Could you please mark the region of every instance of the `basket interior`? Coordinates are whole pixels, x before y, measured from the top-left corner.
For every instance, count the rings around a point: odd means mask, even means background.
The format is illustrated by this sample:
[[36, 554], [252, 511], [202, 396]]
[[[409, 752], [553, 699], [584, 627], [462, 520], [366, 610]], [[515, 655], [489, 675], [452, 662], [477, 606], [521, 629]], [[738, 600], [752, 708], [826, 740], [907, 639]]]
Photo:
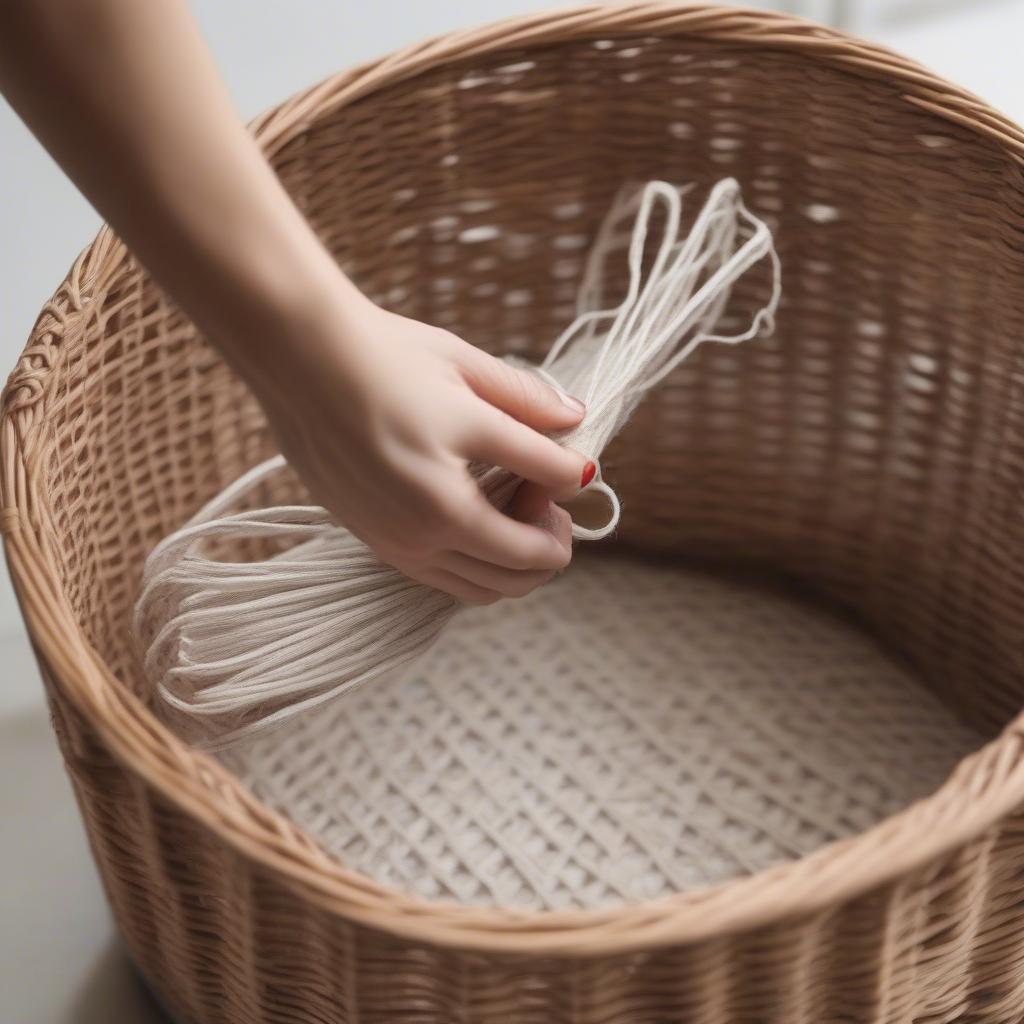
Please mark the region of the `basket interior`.
[[380, 881], [432, 899], [537, 909], [602, 908], [705, 886], [773, 866], [865, 829], [934, 790], [982, 738], [927, 690], [907, 665], [818, 600], [772, 581], [607, 552], [581, 552], [568, 572], [521, 602], [462, 611], [415, 670], [371, 685], [221, 753], [222, 758], [264, 803], [283, 811], [345, 863]]
[[[738, 348], [704, 348], [651, 395], [603, 461], [623, 500], [625, 512], [615, 545], [580, 566], [582, 585], [621, 552], [706, 567], [672, 571], [659, 601], [689, 610], [693, 622], [729, 633], [729, 614], [804, 635], [832, 637], [833, 656], [819, 658], [815, 693], [867, 691], [902, 708], [894, 745], [913, 732], [927, 745], [941, 721], [957, 739], [924, 780], [916, 774], [898, 799], [911, 799], [939, 783], [957, 755], [1000, 729], [1021, 704], [1020, 628], [1022, 600], [1020, 337], [1024, 336], [1024, 247], [1020, 239], [1021, 171], [995, 144], [903, 100], [891, 83], [849, 75], [807, 55], [691, 40], [632, 37], [581, 41], [485, 56], [435, 69], [318, 116], [273, 155], [281, 177], [342, 265], [371, 296], [392, 309], [448, 328], [489, 350], [539, 358], [571, 317], [584, 255], [609, 199], [622, 182], [658, 178], [705, 188], [726, 174], [739, 178], [748, 205], [773, 225], [783, 268], [783, 303], [775, 336]], [[272, 450], [260, 411], [245, 390], [138, 268], [129, 267], [69, 331], [50, 385], [45, 476], [58, 569], [86, 636], [123, 683], [147, 697], [128, 629], [144, 554], [206, 499]], [[709, 582], [716, 566], [786, 579], [848, 617], [844, 627], [778, 591]], [[795, 856], [839, 833], [834, 822], [777, 844], [770, 857]], [[348, 729], [386, 727], [388, 695], [366, 694], [366, 714], [352, 706]], [[742, 655], [768, 679], [786, 657], [766, 634]], [[838, 712], [797, 721], [798, 728], [840, 730], [845, 716]], [[637, 595], [654, 585], [636, 560], [626, 563]], [[452, 676], [458, 640], [431, 671]], [[691, 884], [664, 869], [649, 889]], [[515, 614], [521, 627], [550, 596]], [[731, 676], [702, 676], [712, 690]], [[894, 810], [891, 793], [871, 813]], [[848, 832], [866, 823], [852, 812]], [[494, 627], [484, 614], [471, 629]]]

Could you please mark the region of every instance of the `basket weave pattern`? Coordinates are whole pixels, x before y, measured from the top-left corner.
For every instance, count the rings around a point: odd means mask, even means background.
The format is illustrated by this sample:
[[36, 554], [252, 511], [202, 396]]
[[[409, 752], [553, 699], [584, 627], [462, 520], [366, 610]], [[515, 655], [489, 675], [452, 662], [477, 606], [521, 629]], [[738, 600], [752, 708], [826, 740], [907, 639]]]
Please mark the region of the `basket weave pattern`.
[[1024, 602], [1024, 525], [1019, 508], [1024, 457], [1024, 133], [976, 99], [884, 50], [781, 16], [699, 6], [635, 4], [577, 9], [444, 37], [326, 81], [262, 117], [253, 127], [283, 180], [337, 258], [371, 296], [400, 312], [452, 329], [488, 349], [538, 358], [570, 317], [583, 253], [609, 198], [624, 179], [708, 183], [735, 174], [755, 212], [772, 219], [786, 280], [776, 338], [745, 351], [703, 351], [651, 397], [603, 461], [625, 502], [621, 545], [754, 564], [798, 577], [847, 607], [902, 653], [945, 702], [992, 741], [963, 761], [937, 793], [860, 835], [771, 870], [702, 890], [607, 910], [530, 913], [432, 903], [377, 884], [338, 863], [293, 825], [262, 805], [221, 766], [169, 734], [147, 707], [127, 626], [145, 552], [220, 488], [273, 450], [259, 409], [107, 229], [82, 255], [41, 315], [3, 396], [0, 514], [9, 565], [46, 680], [56, 729], [115, 917], [139, 966], [182, 1022], [421, 1024], [796, 1024], [939, 1021], [1016, 1024], [1024, 1012], [1024, 813], [1019, 639]]
[[673, 894], [762, 870], [863, 830], [933, 791], [982, 739], [921, 685], [909, 668], [873, 643], [845, 617], [773, 582], [655, 563], [630, 553], [577, 551], [571, 569], [523, 601], [461, 611], [413, 671], [394, 674], [218, 755], [266, 805], [280, 809], [343, 862], [378, 881], [430, 898], [472, 905], [596, 909]]

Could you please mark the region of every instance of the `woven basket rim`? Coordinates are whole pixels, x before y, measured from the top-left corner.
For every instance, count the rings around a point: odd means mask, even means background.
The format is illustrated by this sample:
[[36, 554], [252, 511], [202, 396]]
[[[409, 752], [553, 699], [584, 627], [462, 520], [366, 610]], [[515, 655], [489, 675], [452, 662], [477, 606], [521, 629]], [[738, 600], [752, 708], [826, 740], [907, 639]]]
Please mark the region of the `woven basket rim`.
[[[964, 760], [935, 793], [864, 832], [767, 871], [703, 889], [603, 910], [540, 911], [472, 907], [426, 900], [378, 883], [338, 863], [281, 815], [262, 805], [222, 765], [178, 739], [118, 682], [86, 640], [59, 585], [52, 548], [49, 505], [40, 490], [48, 383], [67, 339], [75, 339], [97, 319], [108, 284], [131, 257], [107, 226], [81, 254], [41, 314], [4, 392], [0, 414], [0, 523], [11, 577], [50, 695], [68, 700], [120, 763], [251, 861], [276, 874], [303, 899], [359, 924], [411, 940], [481, 952], [597, 956], [696, 941], [782, 921], [862, 894], [970, 841], [1024, 800], [1023, 713], [995, 739]], [[326, 79], [255, 119], [250, 126], [271, 156], [332, 110], [434, 67], [489, 53], [608, 36], [672, 36], [709, 39], [774, 50], [797, 51], [855, 75], [889, 80], [903, 88], [902, 99], [978, 133], [1024, 165], [1024, 130], [973, 95], [885, 48], [803, 20], [767, 11], [656, 0], [612, 6], [592, 5], [510, 19], [433, 38]]]

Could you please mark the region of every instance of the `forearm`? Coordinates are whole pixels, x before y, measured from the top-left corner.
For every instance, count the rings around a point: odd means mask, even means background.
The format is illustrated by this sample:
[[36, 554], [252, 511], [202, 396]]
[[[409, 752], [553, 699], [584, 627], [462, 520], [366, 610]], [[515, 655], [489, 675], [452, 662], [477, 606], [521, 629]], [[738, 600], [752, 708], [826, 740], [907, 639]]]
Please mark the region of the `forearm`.
[[157, 280], [247, 376], [263, 355], [257, 350], [274, 317], [302, 304], [311, 288], [350, 288], [280, 185], [233, 106], [183, 0], [6, 0], [0, 4], [0, 87], [21, 117]]

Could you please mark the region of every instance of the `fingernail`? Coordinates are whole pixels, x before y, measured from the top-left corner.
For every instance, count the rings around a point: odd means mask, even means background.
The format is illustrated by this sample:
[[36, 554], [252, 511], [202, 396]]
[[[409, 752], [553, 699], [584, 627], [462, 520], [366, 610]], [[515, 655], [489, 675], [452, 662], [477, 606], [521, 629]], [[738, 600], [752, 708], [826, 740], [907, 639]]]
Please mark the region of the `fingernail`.
[[596, 475], [597, 467], [595, 461], [588, 461], [585, 465], [582, 472], [580, 487], [581, 490], [587, 487], [592, 481]]
[[555, 390], [562, 403], [576, 414], [581, 416], [585, 411], [585, 406], [583, 402], [576, 398], [556, 388]]

